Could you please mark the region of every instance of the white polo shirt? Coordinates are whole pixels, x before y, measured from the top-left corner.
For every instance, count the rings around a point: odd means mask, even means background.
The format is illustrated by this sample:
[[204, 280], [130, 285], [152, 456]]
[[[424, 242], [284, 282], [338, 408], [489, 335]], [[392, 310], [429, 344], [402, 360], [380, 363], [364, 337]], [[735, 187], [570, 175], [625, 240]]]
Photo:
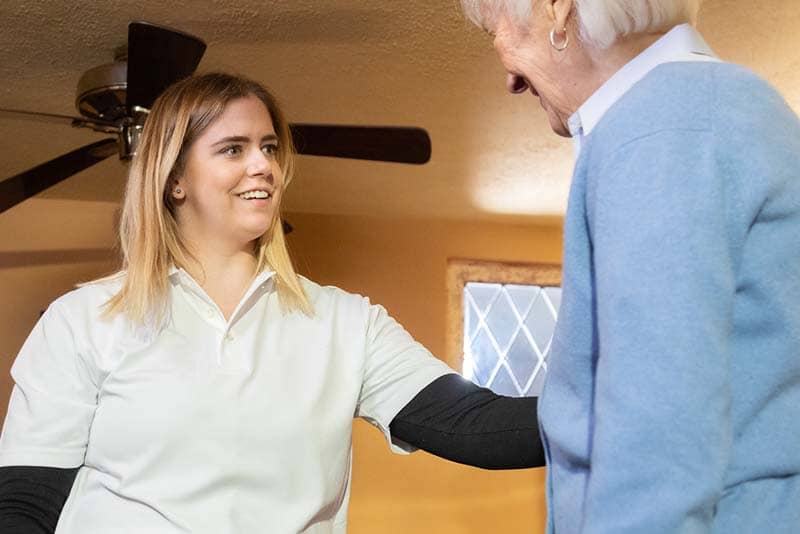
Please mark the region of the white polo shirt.
[[[121, 315], [109, 321], [100, 320], [100, 307], [119, 289], [119, 281], [86, 286], [64, 295], [51, 305], [27, 339], [12, 369], [15, 385], [0, 443], [0, 465], [82, 466], [58, 523], [57, 534], [162, 534], [345, 533], [350, 470], [352, 417], [360, 416], [374, 423], [390, 440], [389, 424], [398, 411], [432, 380], [453, 371], [416, 342], [382, 307], [370, 304], [367, 298], [302, 280], [316, 315], [282, 314], [271, 273], [263, 273], [253, 283], [229, 321], [193, 279], [181, 269], [170, 274], [171, 315], [166, 328], [153, 332], [133, 328]], [[394, 451], [411, 450], [400, 443], [393, 443]]]

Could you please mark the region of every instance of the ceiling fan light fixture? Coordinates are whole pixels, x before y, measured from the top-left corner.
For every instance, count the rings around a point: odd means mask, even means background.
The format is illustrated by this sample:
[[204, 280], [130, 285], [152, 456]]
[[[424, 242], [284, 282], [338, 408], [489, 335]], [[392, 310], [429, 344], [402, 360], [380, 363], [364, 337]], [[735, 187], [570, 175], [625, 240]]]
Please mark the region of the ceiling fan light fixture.
[[87, 119], [115, 122], [126, 117], [127, 69], [127, 61], [118, 61], [113, 63], [104, 64], [86, 71], [81, 77], [78, 83], [76, 100], [75, 104], [78, 112]]

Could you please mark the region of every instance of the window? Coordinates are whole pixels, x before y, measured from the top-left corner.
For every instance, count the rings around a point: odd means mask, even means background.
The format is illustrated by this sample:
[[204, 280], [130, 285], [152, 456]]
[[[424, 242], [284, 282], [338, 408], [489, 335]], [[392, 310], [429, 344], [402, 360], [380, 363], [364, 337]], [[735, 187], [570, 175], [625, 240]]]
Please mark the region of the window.
[[528, 264], [515, 264], [461, 260], [451, 260], [448, 266], [449, 314], [449, 347], [452, 361], [457, 368], [461, 368], [464, 376], [498, 393], [512, 396], [537, 396], [541, 391], [547, 367], [547, 359], [561, 297], [560, 280], [560, 267], [552, 265]]

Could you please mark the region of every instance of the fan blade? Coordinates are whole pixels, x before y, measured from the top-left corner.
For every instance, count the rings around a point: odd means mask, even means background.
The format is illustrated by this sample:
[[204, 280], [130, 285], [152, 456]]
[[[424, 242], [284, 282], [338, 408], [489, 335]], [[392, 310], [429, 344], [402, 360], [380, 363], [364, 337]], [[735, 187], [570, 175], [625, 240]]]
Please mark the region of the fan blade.
[[88, 119], [81, 117], [76, 117], [57, 114], [45, 113], [11, 109], [0, 108], [0, 118], [20, 119], [34, 121], [49, 123], [58, 123], [73, 126], [89, 127], [98, 131], [103, 131], [107, 133], [112, 133], [119, 129], [113, 122], [96, 119]]
[[31, 120], [52, 123], [59, 123], [71, 125], [74, 120], [78, 120], [78, 118], [69, 116], [20, 110], [0, 108], [0, 117], [15, 119]]
[[171, 84], [192, 74], [201, 60], [207, 45], [197, 37], [178, 31], [144, 22], [131, 22], [129, 26], [128, 41], [128, 55], [127, 88], [126, 105], [130, 114], [135, 106], [150, 109], [157, 96]]
[[[20, 119], [38, 121], [50, 123], [58, 123], [72, 125], [75, 121], [82, 122], [87, 122], [87, 119], [80, 117], [76, 117], [57, 114], [45, 113], [22, 110], [0, 108], [0, 117], [14, 119]], [[91, 122], [103, 125], [114, 126], [114, 123], [95, 120]]]
[[420, 128], [400, 127], [343, 126], [331, 125], [292, 124], [290, 128], [298, 153], [310, 155], [417, 164], [423, 164], [429, 161], [431, 154], [431, 141], [426, 131]]
[[109, 138], [85, 146], [68, 153], [0, 182], [0, 213], [1, 213], [36, 194], [105, 159], [116, 152], [117, 139]]

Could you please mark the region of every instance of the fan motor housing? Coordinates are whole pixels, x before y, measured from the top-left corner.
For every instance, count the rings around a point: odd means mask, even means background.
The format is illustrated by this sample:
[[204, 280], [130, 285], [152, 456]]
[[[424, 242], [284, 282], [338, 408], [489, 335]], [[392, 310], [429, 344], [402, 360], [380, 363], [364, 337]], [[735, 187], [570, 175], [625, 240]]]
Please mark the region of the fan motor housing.
[[78, 111], [82, 116], [91, 119], [112, 122], [116, 122], [125, 118], [127, 114], [126, 103], [127, 77], [127, 61], [117, 61], [93, 68], [85, 72], [81, 77], [78, 83], [76, 103], [75, 104]]

